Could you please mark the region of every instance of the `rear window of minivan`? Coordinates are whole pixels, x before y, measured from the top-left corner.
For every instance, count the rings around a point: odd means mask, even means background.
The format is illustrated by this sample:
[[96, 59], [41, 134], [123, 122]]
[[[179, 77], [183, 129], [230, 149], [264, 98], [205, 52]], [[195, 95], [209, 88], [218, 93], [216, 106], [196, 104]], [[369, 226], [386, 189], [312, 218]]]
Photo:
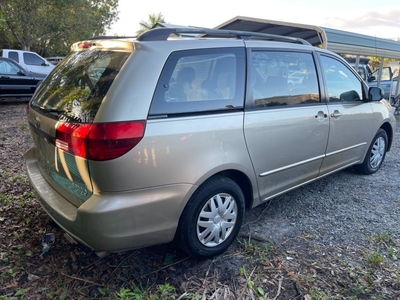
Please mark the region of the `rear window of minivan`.
[[35, 109], [49, 112], [49, 116], [66, 121], [81, 122], [83, 123], [92, 122], [103, 99], [120, 70], [132, 52], [108, 51], [94, 50], [79, 51], [70, 53], [58, 66], [51, 76], [47, 76], [39, 88], [32, 101], [32, 108]]

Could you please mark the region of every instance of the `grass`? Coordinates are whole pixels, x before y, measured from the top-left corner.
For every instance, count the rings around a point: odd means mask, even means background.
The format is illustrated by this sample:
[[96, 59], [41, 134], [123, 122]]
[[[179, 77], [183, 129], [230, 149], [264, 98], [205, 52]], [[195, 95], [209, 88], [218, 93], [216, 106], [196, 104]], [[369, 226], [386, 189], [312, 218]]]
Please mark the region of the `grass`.
[[371, 266], [371, 267], [375, 267], [375, 268], [379, 266], [385, 262], [385, 258], [379, 253], [375, 251], [372, 252], [367, 254], [367, 258], [369, 263]]
[[25, 131], [29, 128], [28, 127], [27, 123], [23, 122], [25, 123], [20, 123], [19, 126], [21, 130]]
[[[399, 250], [398, 240], [387, 230], [366, 237], [370, 247], [351, 251], [340, 249], [341, 257], [335, 248], [316, 244], [310, 234], [306, 238], [302, 235], [290, 245], [278, 246], [268, 240], [255, 240], [251, 238], [238, 238], [233, 249], [211, 260], [209, 270], [205, 273], [200, 273], [196, 279], [186, 279], [185, 288], [170, 277], [169, 268], [186, 269], [189, 265], [206, 263], [180, 257], [177, 253], [163, 252], [164, 256], [157, 261], [153, 259], [148, 274], [138, 276], [135, 270], [135, 264], [147, 264], [143, 260], [135, 261], [136, 254], [112, 255], [101, 260], [93, 258], [84, 260], [76, 252], [78, 266], [74, 273], [64, 267], [65, 263], [69, 261], [67, 249], [52, 249], [49, 254], [34, 264], [53, 263], [55, 269], [62, 267], [58, 278], [53, 279], [42, 296], [49, 299], [62, 299], [79, 298], [76, 290], [86, 294], [90, 292], [102, 299], [138, 299], [151, 300], [174, 299], [202, 299], [205, 294], [207, 299], [215, 295], [214, 299], [238, 299], [253, 298], [259, 300], [274, 299], [301, 291], [310, 297], [304, 299], [327, 299], [331, 300], [358, 299], [395, 299], [395, 291], [393, 287], [400, 287], [400, 276], [397, 257]], [[29, 268], [30, 262], [38, 255], [37, 250], [25, 242], [29, 239], [27, 228], [34, 228], [38, 219], [22, 207], [35, 203], [21, 197], [13, 197], [3, 194], [0, 198], [4, 204], [0, 209], [0, 217], [5, 209], [13, 209], [13, 220], [5, 219], [0, 222], [12, 222], [21, 226], [9, 232], [5, 238], [14, 246], [8, 250], [0, 245], [0, 285], [6, 286], [19, 279], [27, 273], [36, 274], [35, 269]], [[219, 272], [228, 274], [228, 282], [220, 282], [218, 268], [219, 262], [235, 261], [240, 256], [240, 265], [235, 269]], [[18, 287], [7, 292], [5, 300], [10, 298], [25, 299], [30, 290], [29, 285]], [[65, 251], [66, 257], [49, 262], [50, 257], [58, 253], [54, 251]], [[100, 280], [97, 274], [100, 270], [107, 275], [105, 280]], [[18, 180], [23, 180], [24, 176], [17, 176]], [[44, 233], [37, 232], [38, 238]]]
[[128, 288], [123, 287], [119, 291], [114, 293], [115, 299], [120, 300], [162, 300], [177, 299], [174, 292], [175, 288], [168, 283], [162, 285], [158, 285], [155, 292], [149, 292], [148, 290], [140, 288], [134, 285]]
[[[135, 275], [127, 276], [127, 271], [134, 272], [134, 263], [145, 264], [144, 261], [135, 262], [135, 252], [122, 256], [119, 264], [111, 263], [119, 256], [110, 256], [100, 260], [89, 260], [90, 264], [79, 266], [73, 276], [65, 275], [66, 270], [62, 270], [57, 278], [52, 280], [52, 285], [46, 289], [44, 297], [50, 299], [63, 299], [78, 298], [74, 290], [85, 291], [85, 285], [92, 289], [92, 296], [101, 299], [136, 300], [197, 299], [209, 299], [214, 295], [214, 299], [255, 299], [260, 300], [275, 299], [284, 299], [289, 295], [284, 293], [294, 288], [303, 293], [305, 299], [337, 300], [352, 299], [389, 299], [395, 296], [390, 288], [395, 285], [400, 286], [400, 272], [395, 272], [395, 261], [384, 257], [397, 252], [396, 241], [388, 230], [369, 237], [372, 249], [361, 249], [357, 252], [347, 252], [342, 249], [342, 256], [338, 257], [334, 248], [321, 250], [321, 245], [315, 244], [310, 237], [301, 248], [281, 248], [268, 241], [257, 241], [247, 238], [238, 238], [235, 250], [210, 260], [209, 270], [205, 273], [200, 273], [196, 279], [186, 278], [185, 290], [173, 278], [174, 271], [165, 271], [172, 267], [185, 269], [185, 265], [201, 263], [191, 260], [184, 260], [175, 254], [165, 267], [164, 263], [171, 254], [166, 253], [158, 266], [154, 265], [152, 273], [143, 277]], [[0, 277], [0, 281], [3, 285], [18, 279], [28, 271], [24, 267], [31, 254], [23, 243], [24, 238], [17, 232], [14, 244], [18, 245], [9, 251], [0, 250], [0, 263], [9, 264], [10, 259], [21, 258]], [[236, 257], [242, 257], [240, 266], [228, 276], [232, 278], [227, 282], [220, 282], [217, 273], [218, 261], [229, 261]], [[12, 297], [24, 300], [30, 288], [19, 287], [0, 300], [7, 300]], [[91, 273], [97, 268], [102, 268], [104, 273], [110, 275], [106, 281], [100, 281], [96, 274]], [[108, 272], [106, 266], [114, 265]], [[155, 282], [151, 274], [156, 275], [157, 280]], [[298, 242], [305, 240], [300, 236]], [[289, 252], [293, 259], [288, 259]], [[304, 252], [297, 250], [304, 248]], [[18, 290], [19, 296], [15, 295]]]
[[378, 246], [383, 245], [386, 247], [393, 245], [395, 241], [394, 237], [391, 234], [389, 230], [385, 230], [384, 232], [375, 234], [374, 239], [375, 242]]

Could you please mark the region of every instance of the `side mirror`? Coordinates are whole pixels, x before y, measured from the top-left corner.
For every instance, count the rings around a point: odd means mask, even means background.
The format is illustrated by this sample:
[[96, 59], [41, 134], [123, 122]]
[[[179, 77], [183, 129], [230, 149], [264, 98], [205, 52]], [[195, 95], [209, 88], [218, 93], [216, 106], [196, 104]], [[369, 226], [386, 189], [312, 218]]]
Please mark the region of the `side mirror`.
[[340, 94], [340, 101], [347, 101], [345, 102], [354, 101], [359, 101], [361, 100], [359, 95], [355, 90], [351, 90]]
[[368, 78], [368, 82], [375, 81], [376, 79], [376, 77], [375, 76], [371, 76], [369, 77]]
[[44, 66], [48, 66], [50, 65], [45, 62], [44, 62], [40, 65]]
[[368, 99], [371, 101], [379, 101], [383, 99], [384, 97], [384, 92], [382, 88], [376, 87], [371, 87], [369, 88]]
[[17, 73], [17, 74], [21, 76], [25, 76], [28, 74], [24, 73], [26, 72], [20, 69]]

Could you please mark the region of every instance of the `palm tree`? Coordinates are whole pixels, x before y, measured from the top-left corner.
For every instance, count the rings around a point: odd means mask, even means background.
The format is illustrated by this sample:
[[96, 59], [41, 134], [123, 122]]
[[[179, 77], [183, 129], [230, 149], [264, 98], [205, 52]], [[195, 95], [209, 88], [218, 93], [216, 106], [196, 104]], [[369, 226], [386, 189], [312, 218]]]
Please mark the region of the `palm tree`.
[[138, 35], [139, 35], [144, 32], [149, 30], [155, 25], [158, 23], [161, 23], [165, 22], [164, 18], [161, 12], [157, 14], [149, 14], [147, 22], [143, 21], [142, 20], [139, 24], [141, 28], [135, 33]]

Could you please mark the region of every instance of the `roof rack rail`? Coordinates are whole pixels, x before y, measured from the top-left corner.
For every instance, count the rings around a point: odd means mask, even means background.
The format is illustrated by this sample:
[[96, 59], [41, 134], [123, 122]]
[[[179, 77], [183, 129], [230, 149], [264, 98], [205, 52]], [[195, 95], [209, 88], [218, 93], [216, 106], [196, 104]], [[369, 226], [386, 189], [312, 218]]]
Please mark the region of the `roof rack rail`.
[[196, 34], [205, 36], [210, 37], [235, 37], [239, 39], [247, 40], [253, 38], [263, 39], [270, 40], [295, 43], [298, 43], [306, 45], [312, 45], [304, 39], [294, 37], [290, 37], [264, 33], [243, 31], [231, 30], [214, 29], [200, 28], [186, 28], [156, 28], [145, 32], [137, 37], [137, 41], [158, 41], [167, 40], [170, 35], [173, 34], [177, 35], [184, 34]]

